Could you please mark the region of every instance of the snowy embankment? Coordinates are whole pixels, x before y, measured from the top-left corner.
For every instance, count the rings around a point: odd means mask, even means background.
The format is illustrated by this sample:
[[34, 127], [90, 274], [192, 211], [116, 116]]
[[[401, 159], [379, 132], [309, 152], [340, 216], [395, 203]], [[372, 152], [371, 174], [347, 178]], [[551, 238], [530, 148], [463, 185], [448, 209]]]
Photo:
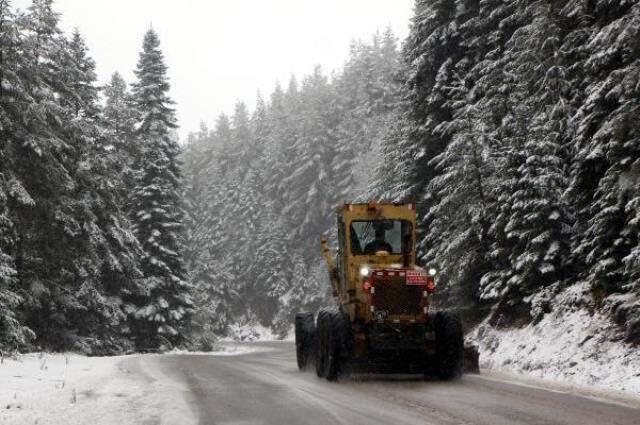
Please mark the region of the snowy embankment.
[[123, 365], [123, 360], [130, 357], [91, 358], [75, 355], [28, 354], [13, 358], [4, 358], [0, 367], [0, 424], [29, 424], [100, 425], [153, 423], [158, 424], [189, 424], [197, 422], [186, 401], [178, 396], [163, 400], [157, 395], [174, 394], [184, 390], [180, 385], [162, 376], [156, 376], [157, 372], [145, 370], [135, 374]]
[[623, 391], [635, 395], [640, 395], [640, 349], [625, 342], [622, 330], [601, 310], [587, 308], [575, 300], [586, 299], [588, 289], [583, 285], [576, 285], [558, 295], [553, 311], [546, 314], [538, 323], [531, 323], [521, 328], [496, 329], [485, 322], [477, 327], [468, 338], [479, 345], [480, 353], [480, 367], [488, 369], [526, 375], [531, 377], [557, 381], [576, 386], [589, 386]]

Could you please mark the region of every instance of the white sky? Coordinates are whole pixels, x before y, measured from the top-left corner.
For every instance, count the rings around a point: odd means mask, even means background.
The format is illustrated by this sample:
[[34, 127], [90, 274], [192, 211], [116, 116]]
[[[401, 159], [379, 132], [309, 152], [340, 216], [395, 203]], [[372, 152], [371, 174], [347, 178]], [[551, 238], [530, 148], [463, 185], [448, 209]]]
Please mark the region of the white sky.
[[[292, 73], [298, 77], [311, 72], [314, 65], [320, 64], [327, 73], [340, 67], [346, 58], [350, 39], [367, 39], [377, 30], [390, 26], [402, 41], [407, 34], [414, 1], [410, 0], [56, 0], [56, 9], [63, 14], [61, 25], [64, 30], [70, 31], [77, 26], [83, 34], [97, 63], [100, 82], [106, 82], [114, 71], [119, 70], [131, 83], [144, 32], [152, 25], [159, 35], [169, 70], [172, 87], [171, 95], [176, 101], [182, 136], [198, 129], [202, 120], [211, 126], [220, 112], [231, 113], [237, 100], [245, 101], [252, 110], [258, 89], [267, 98], [278, 80], [285, 88]], [[31, 5], [31, 0], [12, 0], [14, 7], [23, 9]]]

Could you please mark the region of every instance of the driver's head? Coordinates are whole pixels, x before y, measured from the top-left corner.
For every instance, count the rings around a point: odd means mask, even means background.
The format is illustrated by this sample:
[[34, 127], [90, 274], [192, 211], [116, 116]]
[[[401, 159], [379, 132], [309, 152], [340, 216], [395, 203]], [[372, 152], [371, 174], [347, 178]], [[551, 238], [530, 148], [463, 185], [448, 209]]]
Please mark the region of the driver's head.
[[375, 229], [375, 236], [376, 240], [384, 240], [385, 238], [385, 230], [380, 226]]

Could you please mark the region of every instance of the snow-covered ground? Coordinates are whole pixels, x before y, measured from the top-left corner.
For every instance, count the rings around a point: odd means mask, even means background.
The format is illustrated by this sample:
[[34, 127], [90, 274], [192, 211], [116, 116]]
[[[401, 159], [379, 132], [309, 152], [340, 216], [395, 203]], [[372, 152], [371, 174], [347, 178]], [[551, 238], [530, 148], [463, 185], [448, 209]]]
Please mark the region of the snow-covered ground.
[[232, 324], [229, 329], [229, 336], [223, 340], [226, 341], [255, 342], [262, 341], [260, 342], [275, 341], [294, 341], [295, 334], [294, 333], [293, 327], [289, 330], [285, 338], [281, 338], [279, 335], [275, 334], [271, 328], [265, 327], [258, 324]]
[[88, 424], [141, 423], [142, 412], [135, 407], [145, 404], [145, 391], [142, 385], [128, 377], [126, 372], [118, 368], [118, 364], [121, 358], [90, 358], [74, 355], [27, 354], [14, 358], [5, 358], [0, 366], [0, 424]]
[[[233, 356], [253, 353], [270, 351], [270, 348], [265, 346], [253, 344], [249, 342], [239, 342], [231, 340], [225, 340], [215, 344], [213, 351], [202, 352], [198, 351], [175, 350], [167, 353], [171, 355], [184, 355], [223, 356]], [[271, 340], [263, 340], [266, 341], [273, 341]]]
[[[28, 354], [13, 358], [4, 358], [0, 367], [0, 424], [98, 425], [154, 423], [161, 424], [188, 424], [197, 422], [185, 401], [178, 397], [167, 400], [159, 400], [156, 394], [166, 394], [182, 388], [173, 388], [179, 384], [151, 375], [142, 375], [147, 379], [141, 380], [139, 374], [133, 374], [120, 364], [124, 357], [92, 358], [71, 354]], [[154, 380], [154, 387], [149, 387], [149, 380]]]
[[[197, 418], [187, 401], [188, 387], [169, 378], [147, 361], [127, 362], [142, 356], [86, 357], [74, 354], [51, 354], [41, 353], [2, 358], [0, 365], [0, 424], [94, 425], [133, 424], [152, 423], [162, 425], [188, 425], [197, 423]], [[268, 347], [244, 343], [224, 342], [216, 345], [214, 352], [200, 353], [174, 351], [167, 355], [200, 355], [223, 356], [239, 355], [263, 351], [270, 351]], [[156, 357], [161, 355], [150, 354], [143, 357]]]
[[486, 324], [480, 325], [469, 337], [480, 345], [480, 367], [499, 371], [519, 374], [581, 386], [591, 386], [623, 391], [640, 396], [640, 349], [624, 343], [620, 331], [608, 316], [595, 310], [592, 315], [583, 305], [576, 305], [576, 299], [584, 295], [585, 288], [578, 285], [559, 295], [553, 311], [545, 316], [537, 323], [514, 329], [497, 329]]

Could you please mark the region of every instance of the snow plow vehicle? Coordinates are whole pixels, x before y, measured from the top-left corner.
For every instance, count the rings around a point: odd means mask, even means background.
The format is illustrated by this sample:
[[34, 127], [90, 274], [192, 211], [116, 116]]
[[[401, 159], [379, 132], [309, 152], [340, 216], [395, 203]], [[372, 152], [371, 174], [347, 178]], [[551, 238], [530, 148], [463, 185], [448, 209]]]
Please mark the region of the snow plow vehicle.
[[334, 258], [324, 237], [321, 241], [322, 252], [327, 262], [334, 297], [335, 305], [321, 309], [315, 319], [312, 313], [298, 313], [295, 318], [296, 353], [298, 368], [304, 370], [314, 365], [317, 376], [332, 381], [352, 373], [419, 373], [447, 380], [456, 378], [462, 374], [464, 352], [463, 331], [460, 318], [452, 312], [431, 310], [430, 299], [436, 288], [436, 270], [416, 265], [416, 205], [369, 202], [365, 204], [346, 204], [337, 209], [337, 253]]

